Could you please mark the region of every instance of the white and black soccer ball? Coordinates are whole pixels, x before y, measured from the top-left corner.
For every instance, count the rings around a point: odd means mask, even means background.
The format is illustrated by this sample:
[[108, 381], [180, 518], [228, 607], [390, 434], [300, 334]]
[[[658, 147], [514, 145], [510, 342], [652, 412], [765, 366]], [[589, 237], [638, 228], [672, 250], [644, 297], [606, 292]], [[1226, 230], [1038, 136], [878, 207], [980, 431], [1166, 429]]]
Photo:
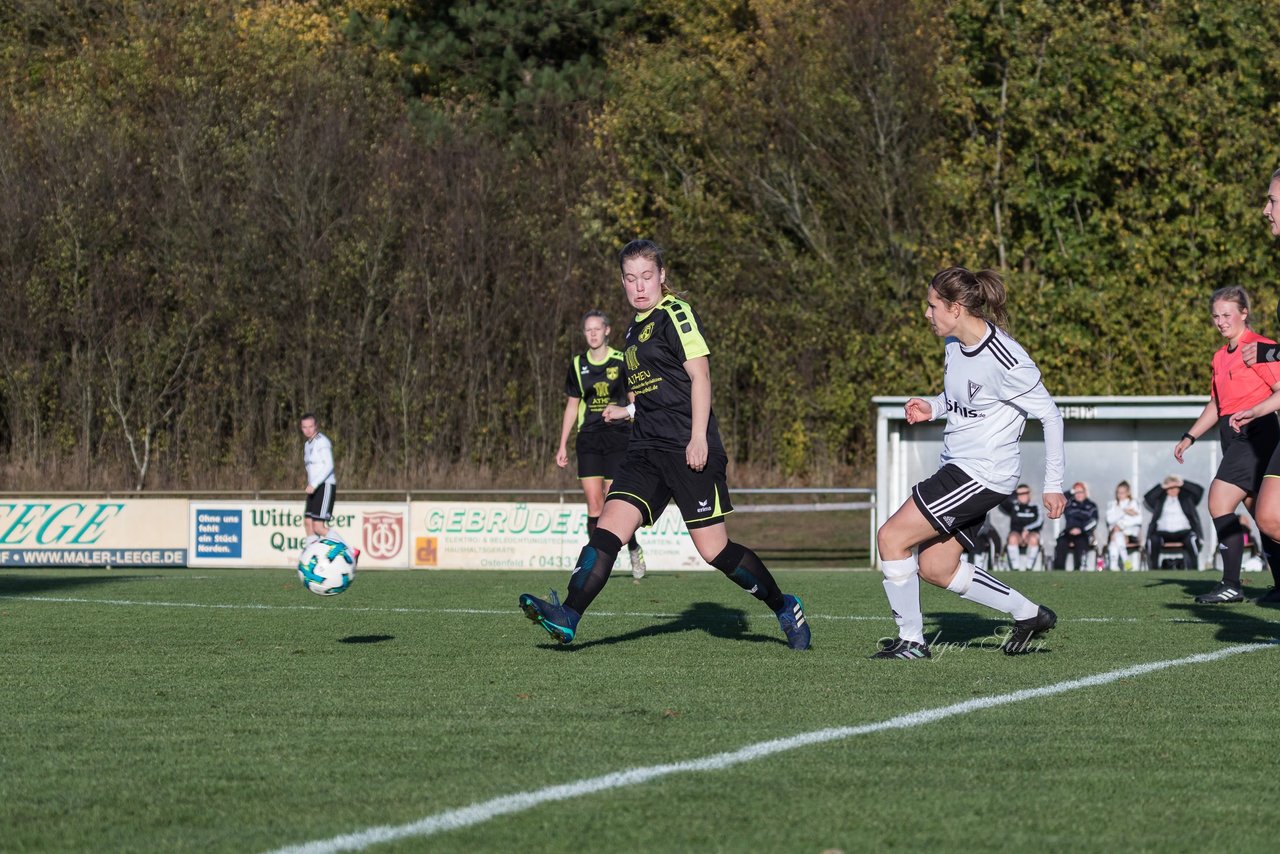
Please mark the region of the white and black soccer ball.
[[340, 540], [326, 537], [315, 541], [306, 546], [300, 555], [297, 568], [304, 587], [317, 595], [327, 596], [339, 594], [347, 590], [354, 581], [360, 551]]

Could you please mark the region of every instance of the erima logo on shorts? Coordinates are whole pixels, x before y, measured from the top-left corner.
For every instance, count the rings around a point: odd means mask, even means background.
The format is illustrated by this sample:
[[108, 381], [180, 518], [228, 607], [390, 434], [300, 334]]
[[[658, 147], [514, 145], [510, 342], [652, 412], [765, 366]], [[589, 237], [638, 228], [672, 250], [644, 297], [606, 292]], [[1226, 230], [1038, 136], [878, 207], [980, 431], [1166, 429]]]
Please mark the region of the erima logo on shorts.
[[711, 508], [709, 500], [699, 500], [698, 505], [698, 512], [700, 513], [709, 512]]

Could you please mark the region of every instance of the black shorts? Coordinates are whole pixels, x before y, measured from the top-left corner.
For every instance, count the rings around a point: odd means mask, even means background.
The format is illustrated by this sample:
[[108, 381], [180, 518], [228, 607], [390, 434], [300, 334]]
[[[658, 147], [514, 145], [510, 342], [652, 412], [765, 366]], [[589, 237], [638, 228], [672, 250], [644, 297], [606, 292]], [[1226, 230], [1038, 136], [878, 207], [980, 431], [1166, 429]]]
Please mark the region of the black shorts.
[[1223, 415], [1219, 421], [1219, 435], [1223, 457], [1214, 478], [1240, 487], [1248, 493], [1256, 495], [1260, 489], [1263, 477], [1275, 473], [1270, 469], [1280, 443], [1280, 423], [1274, 415], [1266, 415], [1246, 425], [1238, 433], [1229, 426], [1229, 415]]
[[630, 437], [630, 428], [606, 428], [578, 433], [575, 445], [579, 479], [598, 478], [614, 480], [625, 456]]
[[732, 508], [725, 478], [728, 457], [722, 452], [711, 451], [703, 471], [693, 471], [686, 463], [685, 452], [648, 449], [632, 449], [627, 452], [622, 466], [605, 501], [623, 500], [641, 510], [643, 526], [652, 526], [661, 515], [669, 500], [675, 500], [687, 528], [692, 529], [721, 523]]
[[304, 514], [306, 518], [326, 522], [331, 519], [336, 493], [336, 486], [332, 484], [322, 483], [306, 498], [305, 510]]
[[954, 537], [968, 551], [976, 551], [979, 531], [982, 527], [988, 512], [1010, 496], [988, 489], [954, 464], [947, 464], [932, 476], [912, 487], [912, 498], [921, 512], [939, 534]]

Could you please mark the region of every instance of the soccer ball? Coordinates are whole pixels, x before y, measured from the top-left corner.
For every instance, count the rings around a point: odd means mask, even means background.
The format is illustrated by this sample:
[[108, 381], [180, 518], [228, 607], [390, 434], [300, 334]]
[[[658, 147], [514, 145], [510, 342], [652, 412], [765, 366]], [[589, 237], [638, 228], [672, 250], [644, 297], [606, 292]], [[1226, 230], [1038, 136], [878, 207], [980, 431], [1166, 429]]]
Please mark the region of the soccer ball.
[[311, 592], [323, 596], [336, 595], [348, 589], [354, 581], [359, 553], [344, 542], [334, 538], [322, 538], [307, 545], [300, 555], [297, 568], [304, 587]]

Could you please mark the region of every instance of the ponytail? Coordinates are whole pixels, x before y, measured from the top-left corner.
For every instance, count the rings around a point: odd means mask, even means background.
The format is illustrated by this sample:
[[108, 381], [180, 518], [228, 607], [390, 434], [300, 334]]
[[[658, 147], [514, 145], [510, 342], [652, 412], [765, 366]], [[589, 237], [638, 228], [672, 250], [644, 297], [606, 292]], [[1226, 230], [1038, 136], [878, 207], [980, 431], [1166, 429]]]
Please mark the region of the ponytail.
[[974, 273], [962, 267], [950, 267], [939, 272], [931, 282], [930, 287], [946, 302], [963, 306], [970, 315], [986, 320], [1004, 330], [1008, 325], [1007, 298], [1006, 286], [998, 273], [992, 270], [982, 270]]

